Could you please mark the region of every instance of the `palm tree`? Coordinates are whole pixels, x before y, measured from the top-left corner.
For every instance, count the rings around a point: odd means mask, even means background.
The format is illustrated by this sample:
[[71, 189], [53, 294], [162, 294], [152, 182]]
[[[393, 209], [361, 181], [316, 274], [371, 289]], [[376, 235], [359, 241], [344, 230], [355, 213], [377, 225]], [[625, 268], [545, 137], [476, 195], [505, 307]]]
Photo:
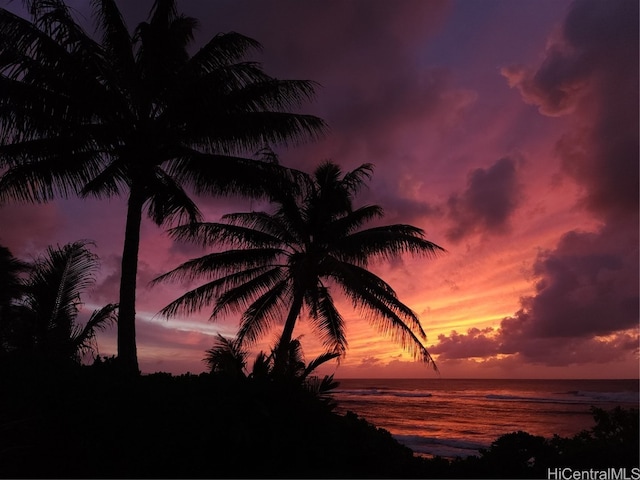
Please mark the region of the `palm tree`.
[[213, 347], [206, 352], [205, 361], [211, 373], [223, 375], [235, 379], [246, 378], [245, 370], [249, 353], [243, 349], [239, 342], [230, 339], [218, 334]]
[[[212, 303], [211, 320], [227, 314], [241, 314], [239, 341], [252, 343], [284, 318], [284, 326], [277, 349], [280, 353], [279, 358], [284, 359], [297, 321], [304, 307], [308, 308], [309, 317], [328, 350], [342, 354], [347, 348], [343, 318], [334, 303], [331, 287], [339, 287], [356, 308], [384, 333], [390, 334], [421, 361], [435, 365], [429, 353], [422, 343], [425, 334], [416, 314], [399, 300], [391, 286], [367, 269], [370, 261], [377, 258], [386, 259], [405, 253], [433, 256], [445, 250], [425, 238], [421, 229], [408, 225], [392, 225], [361, 228], [366, 223], [383, 216], [383, 210], [376, 204], [353, 209], [352, 199], [372, 173], [372, 165], [366, 164], [343, 175], [338, 165], [328, 162], [319, 166], [312, 177], [308, 176], [303, 194], [296, 196], [284, 190], [275, 199], [275, 213], [253, 212], [224, 215], [222, 223], [199, 223], [172, 228], [169, 233], [176, 239], [194, 241], [204, 246], [225, 244], [232, 249], [207, 255], [186, 262], [154, 281], [206, 278], [207, 282], [183, 295], [165, 307], [160, 313], [167, 317], [194, 312]], [[278, 366], [282, 367], [286, 362], [280, 361]]]
[[44, 255], [37, 259], [31, 266], [21, 294], [13, 300], [14, 308], [12, 318], [3, 319], [8, 321], [12, 328], [3, 328], [2, 346], [5, 354], [17, 353], [30, 356], [56, 365], [66, 362], [80, 363], [84, 354], [96, 350], [95, 338], [96, 332], [115, 322], [117, 306], [111, 303], [93, 312], [84, 326], [76, 321], [82, 305], [81, 294], [95, 283], [94, 275], [99, 265], [97, 257], [88, 249], [86, 241], [79, 241], [55, 248], [49, 247]]
[[199, 194], [224, 194], [263, 195], [285, 169], [239, 156], [271, 144], [305, 140], [320, 134], [325, 125], [318, 117], [289, 113], [314, 95], [313, 82], [278, 80], [266, 75], [259, 64], [243, 60], [249, 52], [261, 48], [257, 41], [236, 33], [218, 34], [192, 56], [188, 53], [198, 21], [178, 13], [175, 0], [155, 0], [148, 22], [140, 23], [131, 35], [114, 0], [92, 1], [100, 41], [96, 41], [77, 24], [63, 0], [29, 0], [32, 22], [0, 9], [0, 169], [6, 169], [0, 180], [0, 202], [9, 199], [39, 202], [75, 194], [98, 196], [128, 195], [128, 202], [120, 288], [118, 334], [118, 359], [125, 373], [138, 373], [135, 333], [136, 279], [142, 217], [144, 210], [157, 225], [183, 218], [193, 221], [200, 218], [198, 209], [185, 190], [189, 188]]
[[251, 372], [247, 374], [247, 360], [249, 353], [243, 346], [239, 338], [229, 339], [219, 334], [213, 347], [206, 352], [205, 362], [208, 366], [211, 373], [221, 375], [229, 379], [243, 381], [250, 380], [257, 384], [269, 384], [274, 381], [280, 388], [285, 387], [290, 393], [292, 388], [302, 390], [330, 404], [330, 398], [326, 395], [340, 384], [333, 379], [333, 375], [325, 375], [322, 379], [311, 374], [321, 365], [338, 357], [340, 353], [334, 352], [324, 352], [306, 364], [299, 338], [291, 340], [286, 351], [283, 363], [286, 367], [278, 371], [276, 367], [278, 362], [276, 357], [282, 353], [274, 348], [269, 355], [261, 351], [256, 357]]

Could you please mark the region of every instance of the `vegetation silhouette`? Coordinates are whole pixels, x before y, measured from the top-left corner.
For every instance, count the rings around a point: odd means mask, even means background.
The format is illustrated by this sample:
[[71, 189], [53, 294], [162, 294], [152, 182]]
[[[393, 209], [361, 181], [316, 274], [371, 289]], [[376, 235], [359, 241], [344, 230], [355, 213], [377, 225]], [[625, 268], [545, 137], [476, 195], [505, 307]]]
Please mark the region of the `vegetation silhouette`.
[[[336, 284], [373, 324], [396, 339], [418, 359], [436, 366], [422, 342], [425, 334], [416, 315], [399, 300], [390, 286], [367, 269], [370, 261], [407, 253], [435, 256], [444, 249], [424, 239], [422, 230], [408, 225], [361, 227], [382, 217], [382, 209], [375, 205], [355, 208], [352, 200], [372, 174], [368, 163], [344, 175], [334, 163], [324, 163], [311, 175], [278, 166], [268, 146], [312, 139], [325, 129], [318, 117], [291, 113], [314, 95], [314, 82], [278, 80], [265, 74], [260, 65], [244, 59], [261, 45], [238, 33], [218, 34], [193, 55], [189, 53], [197, 21], [178, 12], [175, 0], [155, 0], [148, 19], [130, 32], [114, 0], [92, 1], [99, 41], [84, 32], [63, 0], [27, 0], [31, 21], [0, 8], [0, 200], [44, 202], [57, 197], [127, 195], [127, 214], [120, 289], [120, 309], [113, 303], [95, 311], [84, 325], [78, 321], [82, 296], [93, 284], [98, 260], [84, 240], [49, 249], [32, 263], [21, 262], [0, 246], [0, 477], [31, 478], [325, 477], [488, 478], [539, 477], [556, 465], [579, 468], [636, 467], [638, 447], [638, 410], [593, 410], [596, 426], [571, 438], [542, 439], [521, 431], [505, 435], [474, 457], [465, 459], [419, 458], [384, 431], [351, 413], [336, 415], [330, 392], [337, 386], [332, 376], [314, 377], [316, 367], [343, 354], [347, 346], [343, 319], [336, 308], [329, 288]], [[141, 223], [144, 212], [158, 225], [190, 221], [170, 231], [173, 237], [232, 249], [195, 259], [160, 277], [158, 281], [213, 275], [211, 281], [175, 300], [162, 311], [167, 316], [194, 311], [213, 303], [213, 316], [242, 313], [239, 336], [232, 340], [221, 337], [207, 353], [208, 374], [174, 376], [162, 373], [138, 376], [135, 328], [136, 280]], [[269, 198], [276, 206], [275, 213], [253, 212], [226, 215], [221, 223], [204, 223], [190, 193], [201, 195], [237, 194]], [[90, 367], [80, 363], [86, 352], [94, 352], [97, 331], [118, 321], [118, 360], [97, 358]], [[328, 351], [306, 364], [300, 338], [293, 338], [294, 327], [306, 311]], [[247, 347], [283, 319], [285, 328], [271, 352], [258, 354], [249, 372]], [[263, 161], [242, 156], [266, 146]]]
[[[81, 295], [95, 283], [94, 275], [99, 267], [98, 258], [88, 249], [89, 241], [79, 241], [59, 247], [50, 247], [30, 265], [5, 256], [3, 263], [15, 266], [8, 281], [13, 288], [12, 298], [3, 299], [3, 309], [8, 311], [9, 315], [3, 314], [0, 320], [0, 361], [14, 369], [20, 370], [28, 365], [33, 365], [39, 369], [46, 368], [48, 372], [71, 365], [79, 365], [86, 354], [98, 351], [95, 340], [96, 332], [116, 322], [117, 305], [109, 304], [93, 312], [88, 320], [82, 324], [76, 320], [82, 305]], [[27, 274], [24, 280], [16, 275], [16, 271]]]
[[[286, 359], [278, 361], [277, 356], [283, 353], [274, 347], [268, 355], [262, 352], [257, 355], [250, 372], [247, 371], [247, 360], [249, 352], [243, 349], [239, 338], [232, 340], [219, 335], [214, 346], [208, 350], [204, 360], [212, 374], [245, 384], [249, 382], [258, 388], [267, 389], [287, 397], [300, 393], [321, 399], [328, 404], [333, 405], [332, 399], [328, 393], [340, 384], [333, 379], [333, 375], [326, 375], [320, 378], [312, 374], [319, 366], [339, 356], [338, 352], [325, 352], [306, 364], [301, 343], [299, 338], [291, 340], [285, 353]], [[282, 369], [277, 369], [275, 365], [284, 365]]]
[[[638, 409], [624, 409], [618, 406], [609, 411], [591, 406], [591, 411], [595, 424], [591, 429], [583, 431], [571, 437], [562, 437], [555, 435], [551, 438], [532, 435], [524, 431], [513, 432], [499, 437], [486, 449], [480, 450], [480, 455], [450, 460], [436, 458], [428, 461], [433, 472], [440, 478], [549, 478], [549, 470], [569, 468], [575, 471], [586, 471], [590, 478], [601, 478], [601, 473], [589, 474], [590, 469], [597, 472], [615, 468], [615, 475], [632, 479], [632, 468], [640, 468], [640, 438]], [[626, 469], [626, 473], [621, 473], [622, 469]], [[573, 475], [572, 471], [564, 475]], [[580, 472], [580, 478], [584, 478]]]
[[322, 133], [325, 122], [314, 116], [290, 113], [313, 96], [315, 85], [311, 81], [279, 80], [265, 74], [258, 63], [243, 60], [250, 52], [261, 49], [259, 42], [237, 33], [217, 34], [191, 57], [189, 51], [198, 22], [178, 12], [175, 0], [155, 0], [148, 19], [130, 32], [114, 0], [97, 0], [92, 2], [98, 42], [82, 29], [63, 0], [28, 0], [31, 22], [0, 8], [0, 168], [5, 169], [0, 180], [0, 201], [13, 200], [39, 202], [72, 195], [104, 197], [127, 195], [127, 212], [120, 287], [118, 333], [118, 359], [124, 374], [135, 375], [138, 371], [135, 331], [136, 278], [143, 211], [159, 226], [177, 219], [199, 220], [201, 213], [185, 189], [208, 195], [237, 194], [256, 196], [265, 195], [288, 173], [284, 168], [238, 155], [270, 145], [307, 140]]
[[186, 262], [158, 278], [154, 282], [206, 278], [207, 282], [184, 294], [160, 311], [166, 317], [192, 313], [212, 304], [211, 320], [232, 313], [242, 313], [238, 337], [241, 344], [252, 344], [281, 320], [285, 319], [274, 362], [275, 370], [283, 368], [295, 325], [306, 306], [313, 326], [329, 351], [342, 355], [347, 347], [344, 321], [333, 300], [331, 288], [339, 288], [359, 311], [375, 326], [398, 341], [418, 359], [435, 367], [435, 363], [422, 343], [425, 333], [416, 314], [400, 301], [391, 286], [367, 269], [372, 259], [388, 259], [404, 253], [433, 256], [445, 250], [425, 239], [423, 231], [415, 226], [397, 224], [362, 228], [366, 224], [383, 216], [383, 209], [375, 204], [354, 208], [352, 200], [370, 177], [373, 166], [366, 164], [343, 174], [339, 166], [329, 161], [318, 166], [313, 175], [305, 175], [300, 195], [284, 188], [273, 196], [274, 213], [256, 211], [224, 215], [222, 223], [192, 223], [171, 229], [170, 234], [174, 239], [190, 241], [205, 246], [230, 247]]
[[333, 412], [331, 403], [289, 383], [290, 392], [275, 386], [275, 382], [262, 382], [248, 375], [241, 379], [210, 373], [175, 376], [159, 373], [126, 380], [106, 361], [71, 372], [19, 383], [3, 380], [3, 392], [0, 398], [0, 474], [4, 478], [434, 478], [546, 478], [548, 468], [627, 468], [628, 475], [638, 464], [638, 410], [595, 411], [597, 423], [591, 430], [569, 438], [544, 439], [524, 432], [514, 432], [501, 437], [477, 456], [455, 459], [418, 457], [408, 448], [398, 443], [388, 431], [377, 428], [353, 413], [342, 415]]

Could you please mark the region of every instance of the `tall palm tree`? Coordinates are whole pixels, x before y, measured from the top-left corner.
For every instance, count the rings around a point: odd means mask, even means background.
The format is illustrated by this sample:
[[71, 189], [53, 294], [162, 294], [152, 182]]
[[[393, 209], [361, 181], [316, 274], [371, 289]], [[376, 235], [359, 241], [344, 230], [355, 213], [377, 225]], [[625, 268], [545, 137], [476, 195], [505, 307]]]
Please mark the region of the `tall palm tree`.
[[366, 223], [383, 216], [382, 208], [373, 204], [355, 209], [352, 204], [355, 195], [371, 175], [372, 165], [366, 164], [343, 175], [338, 165], [327, 162], [320, 165], [307, 180], [303, 195], [295, 196], [284, 190], [275, 199], [275, 213], [251, 212], [225, 215], [222, 223], [199, 223], [175, 227], [169, 232], [175, 239], [195, 241], [205, 246], [225, 244], [232, 249], [207, 255], [186, 262], [154, 281], [206, 278], [207, 282], [183, 295], [165, 307], [160, 313], [168, 317], [196, 311], [213, 303], [212, 320], [226, 314], [241, 313], [239, 340], [246, 342], [254, 342], [281, 320], [285, 320], [279, 343], [280, 358], [284, 358], [297, 321], [306, 305], [313, 325], [330, 351], [342, 354], [347, 346], [343, 318], [333, 302], [332, 287], [338, 287], [369, 320], [383, 332], [391, 335], [420, 360], [435, 365], [429, 353], [422, 343], [425, 334], [416, 314], [399, 300], [392, 287], [366, 268], [374, 258], [388, 259], [396, 255], [407, 253], [434, 256], [444, 249], [425, 239], [421, 229], [408, 225], [391, 225], [362, 228]]
[[0, 169], [6, 169], [0, 180], [0, 202], [9, 199], [37, 202], [74, 194], [98, 196], [128, 195], [128, 201], [119, 303], [118, 358], [125, 372], [138, 373], [135, 333], [136, 279], [142, 217], [144, 210], [157, 225], [183, 217], [193, 221], [200, 218], [198, 209], [185, 190], [189, 188], [200, 194], [263, 194], [285, 170], [274, 165], [241, 157], [266, 145], [313, 138], [323, 130], [324, 124], [318, 117], [290, 113], [315, 93], [312, 81], [278, 80], [265, 74], [259, 64], [243, 60], [249, 52], [261, 48], [257, 41], [236, 33], [218, 34], [192, 56], [188, 53], [198, 21], [178, 13], [175, 0], [155, 0], [147, 22], [140, 23], [131, 34], [114, 0], [93, 0], [93, 15], [98, 28], [99, 42], [86, 33], [74, 19], [63, 0], [29, 0], [31, 22], [0, 9]]
[[117, 306], [111, 303], [93, 312], [84, 326], [76, 321], [82, 305], [81, 296], [95, 281], [94, 275], [99, 266], [98, 259], [88, 248], [88, 242], [79, 241], [59, 247], [49, 247], [44, 255], [39, 258], [31, 265], [21, 294], [13, 300], [15, 307], [12, 318], [3, 318], [11, 328], [2, 328], [2, 350], [7, 354], [15, 353], [31, 355], [52, 363], [69, 362], [80, 363], [83, 355], [94, 350], [96, 346], [95, 339], [96, 332], [115, 322]]

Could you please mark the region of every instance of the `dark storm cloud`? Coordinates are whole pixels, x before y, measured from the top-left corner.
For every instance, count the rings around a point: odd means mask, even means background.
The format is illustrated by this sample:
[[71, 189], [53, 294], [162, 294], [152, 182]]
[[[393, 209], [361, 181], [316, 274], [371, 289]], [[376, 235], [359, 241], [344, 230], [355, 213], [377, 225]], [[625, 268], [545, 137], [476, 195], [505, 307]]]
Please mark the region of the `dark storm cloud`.
[[527, 313], [534, 321], [528, 326], [528, 333], [538, 337], [576, 337], [596, 335], [607, 335], [617, 331], [631, 328], [638, 325], [639, 284], [638, 279], [638, 247], [631, 238], [620, 234], [619, 229], [607, 229], [598, 233], [568, 232], [553, 252], [539, 254], [533, 271], [539, 278], [536, 287], [536, 295], [521, 301]]
[[440, 335], [438, 344], [429, 347], [429, 351], [437, 356], [439, 362], [449, 362], [473, 358], [484, 358], [487, 366], [500, 365], [512, 365], [514, 361], [518, 364], [523, 362], [529, 364], [561, 367], [565, 366], [598, 363], [606, 363], [624, 359], [631, 355], [638, 355], [639, 336], [635, 333], [622, 332], [603, 338], [542, 338], [523, 335], [511, 336], [501, 329], [493, 332], [489, 329], [480, 330], [473, 328], [463, 335], [453, 330], [449, 336]]
[[325, 140], [291, 149], [276, 148], [283, 164], [311, 172], [322, 160], [331, 159], [348, 171], [366, 162], [375, 164], [376, 168], [371, 184], [371, 195], [364, 191], [360, 199], [366, 203], [370, 197], [385, 209], [387, 221], [414, 222], [433, 214], [434, 207], [421, 199], [408, 195], [398, 177], [403, 174], [419, 178], [425, 174], [427, 158], [409, 150], [429, 135], [455, 123], [462, 111], [475, 100], [473, 92], [455, 87], [454, 77], [448, 69], [428, 67], [421, 60], [424, 48], [441, 27], [450, 9], [449, 2], [412, 0], [395, 3], [377, 0], [361, 2], [283, 0], [278, 2], [276, 8], [269, 2], [218, 2], [214, 5], [202, 4], [185, 5], [187, 13], [200, 19], [203, 26], [200, 34], [203, 39], [218, 31], [238, 31], [261, 41], [265, 50], [254, 57], [263, 64], [266, 72], [279, 78], [310, 79], [319, 83], [316, 100], [302, 109], [320, 116], [328, 122], [329, 130]]
[[585, 188], [584, 200], [587, 207], [598, 215], [636, 214], [638, 203], [638, 160], [639, 154], [638, 91], [638, 2], [631, 0], [606, 1], [585, 0], [574, 3], [562, 29], [562, 37], [551, 44], [545, 60], [536, 71], [520, 67], [510, 67], [502, 71], [512, 85], [519, 88], [525, 101], [539, 106], [541, 112], [551, 115], [575, 113], [575, 127], [558, 142], [557, 149], [562, 161], [562, 170]]
[[498, 341], [493, 337], [494, 330], [491, 328], [480, 329], [476, 328], [472, 328], [467, 331], [467, 334], [460, 334], [453, 330], [449, 336], [441, 335], [438, 336], [439, 343], [429, 349], [432, 354], [437, 354], [439, 360], [445, 360], [493, 356], [501, 352], [500, 345]]
[[447, 358], [494, 356], [498, 353], [516, 356], [526, 362], [559, 365], [612, 361], [638, 352], [639, 259], [638, 254], [638, 2], [625, 0], [605, 2], [587, 0], [574, 3], [563, 25], [560, 38], [550, 44], [545, 59], [536, 71], [514, 66], [503, 70], [511, 85], [519, 88], [525, 101], [539, 106], [541, 112], [548, 115], [568, 115], [573, 127], [559, 139], [556, 147], [563, 173], [574, 179], [582, 189], [581, 205], [602, 221], [602, 227], [593, 233], [574, 230], [566, 232], [554, 249], [539, 253], [532, 272], [536, 276], [535, 294], [521, 299], [521, 309], [512, 316], [502, 320], [500, 328], [492, 332], [471, 330], [465, 334], [454, 332], [449, 336], [441, 336], [431, 351]]
[[509, 228], [509, 220], [520, 203], [521, 193], [517, 177], [516, 161], [506, 156], [487, 169], [478, 168], [469, 174], [467, 188], [463, 193], [450, 196], [447, 205], [450, 217], [453, 221], [453, 226], [447, 231], [447, 238], [451, 241], [456, 242], [469, 235], [478, 232], [493, 234], [505, 233]]
[[554, 251], [539, 253], [533, 270], [537, 278], [535, 295], [521, 298], [521, 310], [512, 316], [503, 319], [498, 329], [471, 329], [465, 334], [453, 332], [448, 336], [440, 335], [438, 343], [430, 348], [431, 352], [447, 359], [517, 354], [528, 362], [561, 365], [563, 358], [569, 364], [609, 361], [638, 351], [638, 337], [637, 330], [639, 297], [638, 264], [638, 248], [633, 239], [616, 229], [606, 229], [598, 233], [570, 232], [563, 237]]
[[280, 78], [310, 79], [319, 83], [316, 100], [303, 109], [326, 119], [330, 129], [325, 141], [293, 150], [279, 149], [284, 164], [310, 171], [320, 162], [329, 158], [350, 169], [364, 162], [376, 163], [382, 175], [383, 164], [403, 155], [398, 139], [407, 140], [406, 135], [418, 138], [430, 125], [454, 121], [457, 112], [471, 101], [470, 93], [453, 88], [453, 79], [446, 69], [421, 66], [422, 51], [430, 38], [438, 31], [449, 9], [448, 2], [412, 0], [395, 3], [378, 0], [367, 2], [311, 1], [302, 2], [286, 0], [278, 2], [276, 9], [270, 2], [219, 2], [215, 6], [193, 5], [193, 14], [219, 31], [237, 30], [262, 42], [265, 50], [256, 58], [264, 64], [265, 72]]

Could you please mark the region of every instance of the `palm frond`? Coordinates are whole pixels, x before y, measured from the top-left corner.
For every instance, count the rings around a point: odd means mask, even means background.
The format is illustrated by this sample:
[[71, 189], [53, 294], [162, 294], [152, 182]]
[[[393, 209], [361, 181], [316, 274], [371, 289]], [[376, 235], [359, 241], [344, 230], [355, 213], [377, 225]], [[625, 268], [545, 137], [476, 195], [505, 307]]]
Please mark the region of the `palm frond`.
[[325, 287], [318, 287], [318, 300], [316, 308], [312, 309], [311, 319], [313, 325], [317, 331], [325, 347], [329, 348], [339, 356], [345, 353], [348, 344], [345, 335], [345, 326], [343, 318], [336, 308], [328, 289]]
[[99, 309], [94, 311], [87, 322], [84, 327], [76, 326], [70, 337], [70, 341], [77, 361], [81, 360], [82, 355], [90, 351], [97, 349], [97, 345], [95, 339], [97, 331], [105, 330], [109, 326], [117, 323], [117, 304], [109, 304]]
[[341, 183], [343, 187], [347, 191], [352, 195], [354, 195], [365, 185], [366, 181], [370, 180], [372, 176], [374, 167], [373, 164], [366, 163], [351, 171], [346, 173], [342, 179]]
[[[257, 150], [266, 143], [288, 147], [298, 145], [321, 138], [326, 130], [325, 123], [317, 117], [310, 115], [270, 111], [245, 112], [235, 111], [230, 113], [216, 112], [199, 118], [200, 129], [193, 128], [190, 140], [203, 146], [210, 152], [224, 152], [228, 154]], [[215, 135], [210, 134], [215, 131]]]
[[134, 61], [131, 46], [131, 36], [121, 12], [114, 0], [91, 0], [93, 14], [98, 30], [102, 32], [102, 40], [101, 44], [111, 55], [111, 61], [124, 62], [128, 63], [127, 70], [134, 66]]
[[[264, 267], [259, 267], [240, 271], [211, 281], [197, 287], [185, 293], [162, 309], [159, 314], [167, 318], [174, 317], [180, 313], [190, 314], [200, 310], [208, 306], [213, 306], [215, 302], [221, 295], [229, 290], [237, 288], [243, 285], [247, 282], [257, 277], [270, 274], [276, 275], [275, 269], [268, 270]], [[171, 272], [154, 279], [154, 283], [167, 279]]]
[[[299, 107], [305, 102], [313, 99], [318, 84], [312, 81], [304, 80], [281, 80], [268, 77], [259, 70], [255, 70], [256, 75], [243, 85], [231, 91], [227, 98], [230, 103], [244, 105], [244, 111], [252, 113], [273, 112], [286, 112]], [[319, 122], [320, 125], [324, 126], [324, 122]]]
[[153, 176], [150, 175], [146, 180], [147, 187], [149, 191], [153, 192], [147, 202], [147, 207], [149, 215], [156, 224], [160, 225], [166, 222], [171, 221], [175, 218], [180, 222], [183, 218], [193, 223], [201, 219], [201, 214], [197, 206], [184, 190], [172, 177], [167, 174], [159, 167], [153, 168]]
[[35, 162], [26, 162], [8, 168], [0, 178], [0, 202], [10, 199], [41, 203], [52, 199], [58, 196], [65, 198], [77, 194], [80, 187], [84, 182], [88, 182], [99, 169], [97, 162], [92, 165], [93, 158], [91, 154], [75, 156], [83, 156], [89, 161], [79, 165], [75, 161], [61, 162], [59, 158], [53, 158]]
[[391, 311], [398, 316], [414, 330], [418, 332], [421, 338], [427, 338], [423, 328], [416, 314], [407, 306], [399, 300], [396, 293], [389, 284], [373, 273], [359, 266], [343, 262], [334, 262], [327, 271], [327, 275], [335, 279], [347, 293], [348, 297], [359, 307], [366, 308], [367, 304], [363, 299], [365, 295], [368, 298], [374, 297], [387, 310]]
[[328, 243], [334, 240], [338, 243], [345, 237], [355, 231], [363, 225], [372, 220], [383, 217], [383, 209], [377, 205], [369, 205], [358, 208], [347, 214], [330, 222], [323, 230], [323, 241], [325, 238]]
[[129, 187], [129, 180], [126, 163], [116, 160], [107, 165], [104, 169], [95, 175], [85, 183], [79, 193], [81, 197], [85, 197], [91, 195], [97, 198], [109, 197], [120, 194], [124, 189]]
[[277, 267], [260, 274], [254, 276], [240, 285], [228, 289], [217, 298], [210, 318], [212, 319], [234, 313], [246, 312], [250, 310], [250, 305], [283, 282], [286, 282], [286, 277], [282, 268]]
[[250, 250], [231, 250], [209, 254], [185, 262], [174, 269], [156, 278], [154, 284], [161, 281], [190, 280], [197, 278], [216, 278], [227, 275], [232, 275], [243, 271], [252, 269], [278, 266], [278, 263], [273, 261], [279, 257], [281, 251], [278, 249], [252, 249]]
[[316, 369], [321, 365], [327, 362], [340, 357], [340, 353], [336, 352], [325, 352], [320, 355], [308, 363], [303, 374], [303, 379], [305, 379]]
[[221, 218], [231, 225], [238, 225], [249, 229], [269, 235], [275, 241], [282, 245], [292, 246], [300, 242], [300, 237], [299, 230], [296, 230], [295, 219], [291, 219], [289, 215], [282, 215], [279, 213], [275, 215], [264, 212], [243, 212], [239, 213], [227, 214]]
[[254, 301], [245, 311], [242, 316], [238, 336], [241, 342], [245, 343], [252, 344], [265, 334], [276, 324], [282, 321], [287, 309], [291, 295], [289, 282], [286, 280], [282, 280]]
[[271, 234], [248, 227], [237, 226], [232, 223], [222, 223], [203, 222], [183, 225], [170, 229], [169, 234], [174, 240], [183, 241], [187, 241], [204, 246], [225, 245], [236, 247], [248, 248], [279, 247], [282, 243], [279, 238]]
[[[18, 37], [11, 47], [25, 53], [24, 58], [32, 58], [38, 63], [49, 68], [51, 73], [53, 67], [57, 68], [58, 78], [64, 83], [56, 83], [56, 87], [81, 87], [81, 91], [104, 91], [100, 84], [101, 74], [104, 70], [101, 47], [76, 23], [64, 2], [55, 0], [31, 0], [30, 4], [33, 23], [13, 17], [11, 25], [15, 28], [8, 34]], [[34, 80], [30, 75], [33, 71], [35, 64], [31, 64], [28, 71], [14, 71], [28, 83]], [[80, 78], [84, 79], [85, 84], [78, 82]], [[42, 77], [38, 76], [37, 81], [41, 83]], [[40, 74], [45, 70], [39, 70]]]
[[443, 248], [425, 239], [423, 231], [419, 228], [408, 225], [390, 225], [361, 230], [339, 239], [333, 246], [335, 256], [345, 261], [355, 262], [361, 265], [366, 265], [371, 258], [379, 258], [385, 260], [389, 260], [402, 254], [408, 253], [414, 255], [421, 255], [429, 257], [433, 257], [445, 252]]
[[245, 377], [244, 372], [248, 355], [247, 351], [243, 350], [240, 344], [237, 340], [232, 340], [224, 337], [220, 334], [218, 334], [214, 345], [211, 349], [207, 350], [206, 355], [204, 360], [212, 373], [224, 374], [236, 377]]
[[32, 308], [42, 319], [46, 325], [70, 324], [77, 315], [80, 303], [80, 296], [82, 292], [93, 284], [95, 280], [93, 276], [98, 267], [97, 257], [87, 249], [88, 241], [79, 241], [56, 248], [49, 247], [45, 256], [41, 257], [35, 264], [29, 281], [29, 302]]
[[208, 154], [191, 150], [183, 150], [180, 155], [168, 165], [166, 170], [176, 181], [193, 187], [196, 193], [219, 196], [230, 195], [243, 195], [255, 198], [267, 198], [280, 188], [287, 188], [291, 186], [288, 169], [281, 166], [250, 159], [230, 155]]
[[124, 83], [127, 87], [131, 88], [134, 81], [133, 77], [135, 70], [135, 61], [132, 46], [132, 38], [123, 17], [114, 0], [92, 0], [92, 5], [95, 19], [98, 27], [102, 34], [102, 45], [108, 56], [110, 65], [115, 69], [118, 76]]
[[[396, 310], [400, 302], [397, 301], [396, 308], [384, 301], [383, 297], [377, 295], [373, 292], [356, 284], [351, 284], [344, 282], [341, 286], [356, 308], [360, 310], [362, 315], [380, 331], [397, 342], [415, 358], [425, 363], [430, 364], [437, 370], [435, 363], [428, 351], [412, 328], [407, 325], [407, 316], [400, 317]], [[420, 335], [424, 337], [424, 332], [420, 326]], [[416, 316], [414, 322], [419, 322]]]
[[253, 39], [235, 32], [217, 34], [193, 55], [181, 73], [184, 75], [197, 76], [201, 76], [204, 74], [234, 63], [242, 59], [251, 51], [258, 51], [262, 49], [260, 43]]
[[0, 245], [0, 316], [2, 316], [3, 309], [7, 309], [20, 300], [25, 293], [25, 281], [23, 276], [30, 271], [31, 267], [28, 263], [24, 262], [13, 256], [9, 249]]

